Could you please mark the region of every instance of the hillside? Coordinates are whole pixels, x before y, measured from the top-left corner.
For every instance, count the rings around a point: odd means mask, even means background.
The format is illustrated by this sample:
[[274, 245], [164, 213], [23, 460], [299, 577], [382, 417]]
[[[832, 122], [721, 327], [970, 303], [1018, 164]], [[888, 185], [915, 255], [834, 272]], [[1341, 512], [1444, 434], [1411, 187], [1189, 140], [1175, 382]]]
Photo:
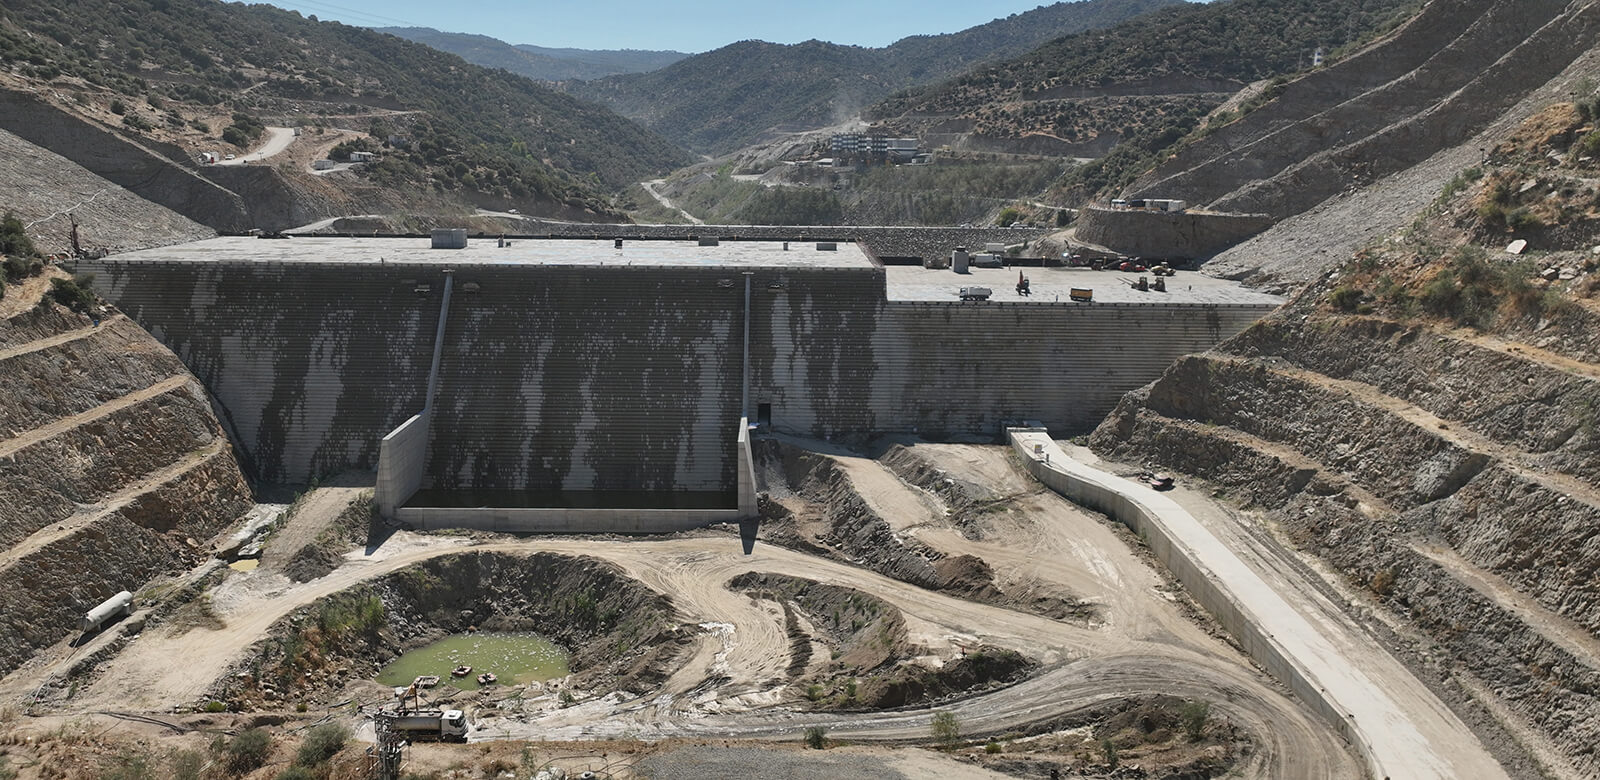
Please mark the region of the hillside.
[[[1600, 239], [1600, 102], [1592, 75], [1600, 61], [1600, 3], [1461, 2], [1434, 4], [1390, 46], [1372, 50], [1333, 95], [1334, 81], [1293, 84], [1256, 121], [1219, 133], [1214, 171], [1255, 164], [1254, 176], [1212, 183], [1228, 201], [1255, 191], [1326, 198], [1321, 179], [1333, 176], [1342, 191], [1218, 260], [1230, 274], [1254, 257], [1256, 276], [1298, 289], [1286, 308], [1207, 353], [1179, 360], [1157, 382], [1128, 395], [1089, 440], [1099, 455], [1130, 467], [1170, 469], [1190, 476], [1192, 487], [1236, 502], [1254, 533], [1272, 537], [1321, 574], [1348, 612], [1359, 615], [1475, 729], [1515, 777], [1580, 778], [1600, 772], [1600, 706], [1592, 694], [1600, 677], [1594, 531], [1600, 520], [1600, 440], [1593, 411], [1600, 400], [1600, 269], [1592, 248]], [[1391, 82], [1447, 95], [1391, 116], [1378, 110], [1373, 131], [1338, 113], [1336, 105], [1400, 106], [1367, 93]], [[1306, 131], [1290, 114], [1315, 118], [1326, 141], [1308, 156], [1291, 139]], [[1201, 160], [1199, 144], [1180, 157], [1179, 173]], [[1282, 177], [1273, 150], [1296, 157]], [[1324, 97], [1331, 105], [1301, 103], [1297, 90]], [[1443, 79], [1445, 62], [1463, 83]], [[1478, 69], [1468, 53], [1495, 63]]]
[[951, 76], [976, 64], [1019, 54], [1059, 35], [1111, 25], [1182, 0], [1085, 0], [1046, 6], [948, 35], [909, 37], [883, 48], [862, 48], [812, 40], [792, 46], [747, 40], [685, 59], [651, 73], [625, 75], [568, 85], [571, 93], [600, 102], [687, 147], [701, 152], [722, 153], [744, 146], [784, 127], [816, 128], [843, 121], [894, 90]]
[[578, 79], [595, 79], [618, 74], [648, 72], [669, 65], [690, 55], [684, 52], [645, 50], [593, 50], [566, 48], [549, 48], [526, 44], [512, 44], [484, 35], [445, 32], [424, 27], [381, 27], [374, 30], [426, 45], [461, 57], [471, 63], [490, 68], [498, 68], [539, 81], [560, 81]]
[[1153, 160], [1153, 155], [1197, 127], [1207, 114], [1249, 83], [1309, 67], [1312, 53], [1320, 48], [1335, 58], [1350, 46], [1403, 22], [1417, 8], [1416, 0], [1227, 0], [1209, 4], [1168, 7], [1110, 28], [1059, 37], [1029, 52], [938, 84], [906, 90], [870, 108], [865, 117], [887, 128], [969, 148], [1111, 158], [1084, 170], [1068, 181], [1080, 191], [1076, 197], [1127, 182]]
[[24, 0], [0, 8], [0, 64], [27, 85], [49, 84], [68, 106], [84, 114], [102, 110], [126, 132], [166, 141], [220, 139], [242, 148], [261, 133], [264, 121], [344, 126], [373, 134], [367, 144], [379, 149], [390, 136], [403, 136], [407, 143], [387, 150], [364, 176], [392, 188], [419, 187], [471, 201], [560, 204], [608, 213], [608, 191], [683, 163], [684, 155], [669, 143], [613, 113], [514, 76], [468, 64], [453, 55], [362, 28], [320, 22], [264, 5], [249, 6], [198, 0], [74, 0], [65, 3]]

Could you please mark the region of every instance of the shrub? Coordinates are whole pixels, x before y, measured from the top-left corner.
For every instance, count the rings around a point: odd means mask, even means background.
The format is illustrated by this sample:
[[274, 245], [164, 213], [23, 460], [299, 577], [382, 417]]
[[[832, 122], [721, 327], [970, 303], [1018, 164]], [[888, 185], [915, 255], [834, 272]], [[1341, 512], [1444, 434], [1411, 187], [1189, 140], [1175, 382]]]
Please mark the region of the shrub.
[[156, 776], [156, 769], [151, 763], [148, 757], [138, 754], [129, 754], [125, 753], [112, 758], [112, 765], [99, 775], [99, 780], [154, 780]]
[[126, 104], [121, 99], [114, 99], [109, 106], [111, 112], [118, 115], [125, 115], [127, 110]]
[[348, 729], [342, 725], [329, 723], [316, 726], [309, 731], [297, 752], [296, 764], [305, 767], [315, 767], [328, 761], [343, 748], [350, 735]]
[[1355, 311], [1362, 299], [1363, 293], [1358, 289], [1348, 285], [1341, 285], [1329, 293], [1329, 301], [1339, 310], [1345, 312]]
[[942, 711], [934, 714], [930, 724], [930, 732], [933, 740], [947, 749], [952, 747], [960, 740], [960, 729], [958, 719], [952, 712]]
[[94, 303], [94, 296], [87, 289], [92, 283], [93, 275], [87, 274], [81, 274], [69, 279], [52, 279], [50, 297], [62, 305], [74, 311], [87, 314], [90, 310]]
[[990, 740], [985, 746], [985, 752], [988, 754], [997, 754], [1001, 753], [1003, 749], [1001, 744], [996, 740]]
[[[0, 254], [9, 255], [5, 272], [13, 278], [19, 275], [17, 269], [26, 267], [26, 261], [38, 255], [38, 251], [26, 233], [26, 228], [14, 212], [8, 211], [0, 221]], [[14, 262], [22, 265], [14, 266]]]
[[203, 710], [208, 713], [219, 713], [226, 710], [226, 706], [223, 702], [215, 700], [208, 701]]
[[1203, 738], [1208, 717], [1210, 705], [1208, 701], [1198, 700], [1185, 702], [1181, 711], [1181, 716], [1185, 733], [1191, 742], [1198, 742]]
[[203, 780], [206, 761], [205, 757], [198, 752], [191, 750], [179, 750], [171, 755], [169, 759], [170, 776], [175, 780]]
[[1105, 762], [1112, 770], [1116, 769], [1119, 765], [1119, 759], [1116, 747], [1111, 739], [1107, 738], [1102, 740], [1101, 746]]
[[807, 687], [806, 696], [809, 700], [815, 702], [821, 700], [823, 693], [823, 687], [818, 684], [812, 684]]
[[804, 741], [808, 748], [821, 750], [826, 748], [827, 730], [824, 726], [808, 726], [804, 732]]
[[220, 759], [225, 770], [235, 775], [241, 775], [262, 767], [270, 756], [272, 749], [272, 738], [267, 732], [259, 728], [251, 728], [240, 733], [222, 745]]

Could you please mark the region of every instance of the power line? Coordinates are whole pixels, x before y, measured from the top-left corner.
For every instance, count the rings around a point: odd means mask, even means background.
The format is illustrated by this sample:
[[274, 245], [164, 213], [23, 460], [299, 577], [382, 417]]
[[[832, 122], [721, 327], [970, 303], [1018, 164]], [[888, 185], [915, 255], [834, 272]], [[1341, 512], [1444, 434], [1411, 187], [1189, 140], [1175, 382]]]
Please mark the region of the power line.
[[429, 26], [412, 21], [395, 18], [325, 2], [318, 0], [294, 0], [293, 5], [306, 7], [314, 11], [352, 17], [357, 17], [357, 23], [364, 19], [366, 23], [381, 23], [380, 26], [389, 26], [424, 27]]

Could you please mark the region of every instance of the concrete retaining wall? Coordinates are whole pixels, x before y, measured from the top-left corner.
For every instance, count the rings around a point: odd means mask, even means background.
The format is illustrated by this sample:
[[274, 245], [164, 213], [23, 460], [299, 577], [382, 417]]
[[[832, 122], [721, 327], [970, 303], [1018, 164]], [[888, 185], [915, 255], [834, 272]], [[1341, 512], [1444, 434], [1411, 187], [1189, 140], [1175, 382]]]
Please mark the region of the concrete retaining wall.
[[1356, 747], [1378, 778], [1384, 776], [1364, 735], [1350, 725], [1354, 716], [1330, 699], [1325, 688], [1314, 679], [1314, 672], [1301, 666], [1261, 625], [1262, 621], [1220, 583], [1218, 578], [1202, 561], [1194, 549], [1175, 537], [1157, 513], [1128, 494], [1064, 469], [1068, 465], [1059, 448], [1046, 444], [1056, 461], [1048, 463], [1033, 451], [1030, 440], [1016, 434], [1045, 433], [1042, 429], [1008, 429], [1011, 442], [1031, 476], [1074, 502], [1112, 517], [1136, 532], [1191, 596], [1219, 622], [1253, 658]]
[[1076, 235], [1080, 240], [1105, 247], [1125, 255], [1164, 258], [1208, 258], [1272, 226], [1274, 219], [1266, 214], [1213, 213], [1192, 211], [1176, 212], [1147, 211], [1140, 209], [1113, 209], [1089, 205], [1081, 210]]
[[428, 412], [412, 417], [381, 440], [374, 497], [382, 517], [396, 518], [396, 510], [421, 488], [425, 474], [428, 454]]
[[397, 511], [396, 519], [404, 525], [420, 530], [459, 528], [510, 533], [598, 533], [651, 534], [683, 531], [723, 522], [735, 522], [742, 518], [740, 510], [678, 510], [514, 508], [403, 507]]

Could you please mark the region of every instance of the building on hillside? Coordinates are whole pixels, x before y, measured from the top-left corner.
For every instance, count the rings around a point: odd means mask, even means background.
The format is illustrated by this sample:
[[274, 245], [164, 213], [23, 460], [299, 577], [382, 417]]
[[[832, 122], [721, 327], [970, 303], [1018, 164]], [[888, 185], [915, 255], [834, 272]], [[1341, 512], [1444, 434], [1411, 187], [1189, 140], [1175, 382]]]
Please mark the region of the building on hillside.
[[835, 134], [830, 141], [830, 149], [838, 160], [867, 163], [907, 163], [913, 161], [919, 154], [920, 145], [918, 138], [893, 138], [886, 136], [855, 133]]

